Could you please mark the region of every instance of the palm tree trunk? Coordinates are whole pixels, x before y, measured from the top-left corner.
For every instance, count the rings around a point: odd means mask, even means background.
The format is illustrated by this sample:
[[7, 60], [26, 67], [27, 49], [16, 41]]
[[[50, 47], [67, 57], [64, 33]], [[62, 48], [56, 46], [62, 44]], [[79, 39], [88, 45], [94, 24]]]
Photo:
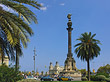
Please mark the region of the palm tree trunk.
[[2, 48], [1, 47], [1, 52], [2, 64], [3, 66], [4, 60], [4, 56]]
[[3, 53], [2, 55], [1, 53], [2, 57], [2, 66], [4, 62], [4, 60]]
[[88, 74], [88, 81], [90, 81], [90, 67], [89, 60], [88, 58], [87, 62]]
[[19, 55], [17, 51], [17, 48], [16, 51], [16, 63], [15, 68], [17, 72], [19, 65]]
[[[16, 67], [15, 68], [17, 72], [19, 65], [19, 53], [17, 51], [17, 46], [16, 49]], [[21, 14], [19, 12], [19, 18], [21, 18]], [[19, 44], [20, 42], [18, 38]], [[20, 4], [22, 4], [21, 2]]]

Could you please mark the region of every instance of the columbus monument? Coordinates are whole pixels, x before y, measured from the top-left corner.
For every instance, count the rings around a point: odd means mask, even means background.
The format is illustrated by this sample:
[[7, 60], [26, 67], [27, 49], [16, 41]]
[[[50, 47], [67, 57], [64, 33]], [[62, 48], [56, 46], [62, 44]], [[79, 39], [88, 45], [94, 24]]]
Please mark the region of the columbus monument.
[[68, 35], [68, 52], [67, 57], [64, 64], [64, 69], [61, 73], [60, 71], [60, 75], [68, 76], [75, 77], [81, 77], [81, 73], [77, 70], [76, 65], [75, 58], [74, 60], [71, 48], [72, 47], [71, 40], [71, 33], [73, 29], [71, 26], [72, 26], [71, 18], [71, 14], [68, 14], [67, 19], [68, 17], [68, 24], [67, 22], [68, 28], [67, 27]]

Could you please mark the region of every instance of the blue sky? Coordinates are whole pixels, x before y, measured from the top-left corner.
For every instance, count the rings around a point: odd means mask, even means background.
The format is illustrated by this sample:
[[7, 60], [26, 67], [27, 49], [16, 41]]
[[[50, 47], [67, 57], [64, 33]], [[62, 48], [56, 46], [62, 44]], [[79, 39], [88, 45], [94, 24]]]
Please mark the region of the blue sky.
[[[60, 62], [59, 63], [59, 65], [64, 66], [64, 62], [67, 56], [68, 48], [67, 49], [68, 43], [68, 33], [66, 29], [68, 20], [67, 18], [67, 14], [70, 13], [72, 14], [72, 21], [73, 25], [72, 27], [74, 28], [72, 32], [72, 47], [73, 56], [76, 61], [76, 65], [78, 69], [85, 69], [88, 67], [87, 66], [86, 62], [84, 62], [77, 58], [76, 53], [75, 55], [74, 50], [75, 49], [73, 46], [77, 43], [76, 39], [79, 38], [82, 33], [87, 32], [92, 32], [93, 34], [96, 33], [96, 37], [95, 38], [101, 41], [102, 45], [100, 45], [101, 49], [100, 56], [91, 61], [90, 60], [91, 70], [94, 68], [96, 70], [101, 66], [108, 64], [110, 64], [109, 56], [110, 44], [109, 45], [110, 39], [109, 37], [110, 33], [110, 0], [38, 0], [38, 2], [42, 4], [44, 7], [41, 8], [41, 10], [36, 10], [35, 8], [31, 8], [33, 12], [37, 15], [38, 23], [37, 25], [35, 24], [34, 23], [30, 25], [32, 28], [34, 32], [34, 35], [29, 39], [31, 40], [29, 44], [27, 49], [23, 49], [24, 54], [20, 59], [20, 66], [21, 66], [20, 70], [24, 71], [24, 70], [28, 71], [32, 71], [34, 68], [34, 63], [33, 59], [34, 51], [33, 53], [34, 46], [36, 49], [36, 55], [37, 53], [36, 60], [36, 70], [37, 68], [39, 72], [48, 70], [49, 63], [52, 62], [54, 66], [56, 61]], [[46, 69], [45, 67], [46, 64]]]

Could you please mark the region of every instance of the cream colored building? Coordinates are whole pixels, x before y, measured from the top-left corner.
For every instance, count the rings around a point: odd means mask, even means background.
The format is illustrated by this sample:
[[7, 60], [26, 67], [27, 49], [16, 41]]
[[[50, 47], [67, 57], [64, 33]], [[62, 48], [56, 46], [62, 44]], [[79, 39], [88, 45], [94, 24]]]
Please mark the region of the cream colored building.
[[59, 73], [63, 71], [64, 67], [63, 66], [59, 66], [58, 62], [57, 61], [55, 66], [52, 65], [52, 62], [50, 62], [49, 71], [49, 75], [59, 75]]
[[[4, 63], [8, 66], [9, 65], [9, 61], [8, 56], [5, 56], [4, 60], [3, 64]], [[2, 65], [2, 59], [0, 55], [0, 65]]]

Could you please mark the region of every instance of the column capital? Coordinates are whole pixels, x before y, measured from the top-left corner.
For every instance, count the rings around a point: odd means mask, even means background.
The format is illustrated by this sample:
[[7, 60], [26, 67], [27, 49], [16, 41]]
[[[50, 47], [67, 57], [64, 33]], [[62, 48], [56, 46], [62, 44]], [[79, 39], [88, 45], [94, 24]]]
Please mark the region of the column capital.
[[68, 31], [72, 31], [74, 29], [72, 28], [66, 28]]

